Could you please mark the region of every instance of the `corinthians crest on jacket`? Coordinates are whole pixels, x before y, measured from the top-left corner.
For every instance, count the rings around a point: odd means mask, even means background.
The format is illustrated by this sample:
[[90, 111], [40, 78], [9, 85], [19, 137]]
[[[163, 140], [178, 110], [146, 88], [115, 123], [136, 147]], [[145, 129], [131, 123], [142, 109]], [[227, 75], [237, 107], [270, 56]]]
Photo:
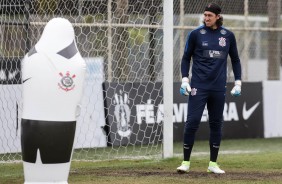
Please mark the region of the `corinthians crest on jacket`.
[[219, 40], [219, 45], [223, 47], [226, 46], [226, 38], [222, 37], [220, 37]]

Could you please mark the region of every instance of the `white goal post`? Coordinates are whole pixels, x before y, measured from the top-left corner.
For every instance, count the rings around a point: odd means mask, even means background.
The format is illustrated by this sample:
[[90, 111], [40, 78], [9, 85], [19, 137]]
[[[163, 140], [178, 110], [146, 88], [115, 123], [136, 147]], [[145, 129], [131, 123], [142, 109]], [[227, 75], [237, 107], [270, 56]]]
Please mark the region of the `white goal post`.
[[173, 66], [172, 68], [173, 62], [173, 43], [173, 29], [173, 1], [171, 0], [164, 0], [164, 12], [163, 28], [164, 42], [163, 46], [164, 58], [163, 68], [164, 76], [163, 84], [164, 102], [164, 115], [163, 136], [163, 156], [164, 158], [168, 158], [173, 156]]

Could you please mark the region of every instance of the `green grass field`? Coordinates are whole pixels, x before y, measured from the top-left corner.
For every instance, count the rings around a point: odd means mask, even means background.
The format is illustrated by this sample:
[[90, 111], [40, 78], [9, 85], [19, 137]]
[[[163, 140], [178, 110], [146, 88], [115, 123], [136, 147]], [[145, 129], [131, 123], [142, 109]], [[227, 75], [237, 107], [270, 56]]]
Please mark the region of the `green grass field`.
[[[176, 173], [176, 167], [182, 162], [182, 143], [176, 143], [174, 149], [175, 157], [168, 159], [136, 159], [126, 160], [86, 161], [73, 161], [71, 167], [69, 179], [69, 184], [85, 184], [89, 183], [98, 184], [162, 184], [191, 183], [201, 184], [204, 183], [236, 183], [240, 184], [247, 183], [282, 183], [282, 138], [276, 138], [274, 139], [252, 139], [230, 140], [223, 140], [218, 161], [221, 166], [226, 172], [226, 174], [220, 175], [211, 174], [206, 172], [207, 166], [209, 159], [209, 147], [207, 141], [196, 141], [191, 160], [191, 171], [186, 174], [180, 174]], [[0, 184], [18, 184], [24, 182], [22, 163], [5, 163], [0, 165]]]

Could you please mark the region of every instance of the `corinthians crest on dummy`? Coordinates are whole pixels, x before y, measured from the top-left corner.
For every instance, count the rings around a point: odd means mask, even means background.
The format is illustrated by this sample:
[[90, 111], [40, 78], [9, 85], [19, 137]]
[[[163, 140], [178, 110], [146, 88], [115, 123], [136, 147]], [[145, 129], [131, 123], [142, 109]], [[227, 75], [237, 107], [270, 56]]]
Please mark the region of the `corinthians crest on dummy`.
[[73, 80], [76, 76], [74, 73], [72, 76], [68, 70], [65, 75], [61, 72], [59, 74], [62, 78], [58, 84], [58, 85], [62, 90], [66, 91], [66, 92], [71, 90], [74, 89], [75, 85]]

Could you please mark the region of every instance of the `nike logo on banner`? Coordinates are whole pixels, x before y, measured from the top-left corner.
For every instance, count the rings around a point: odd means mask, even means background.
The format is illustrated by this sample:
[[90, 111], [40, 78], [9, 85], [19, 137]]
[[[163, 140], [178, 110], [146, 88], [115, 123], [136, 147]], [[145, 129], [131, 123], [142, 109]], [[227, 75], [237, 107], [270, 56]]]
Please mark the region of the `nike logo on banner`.
[[23, 81], [24, 84], [27, 80], [31, 79], [31, 77], [29, 78], [28, 78], [24, 80]]
[[249, 118], [258, 106], [260, 103], [261, 102], [258, 102], [254, 105], [248, 110], [246, 110], [246, 102], [244, 102], [243, 109], [243, 119], [245, 120], [249, 119]]

